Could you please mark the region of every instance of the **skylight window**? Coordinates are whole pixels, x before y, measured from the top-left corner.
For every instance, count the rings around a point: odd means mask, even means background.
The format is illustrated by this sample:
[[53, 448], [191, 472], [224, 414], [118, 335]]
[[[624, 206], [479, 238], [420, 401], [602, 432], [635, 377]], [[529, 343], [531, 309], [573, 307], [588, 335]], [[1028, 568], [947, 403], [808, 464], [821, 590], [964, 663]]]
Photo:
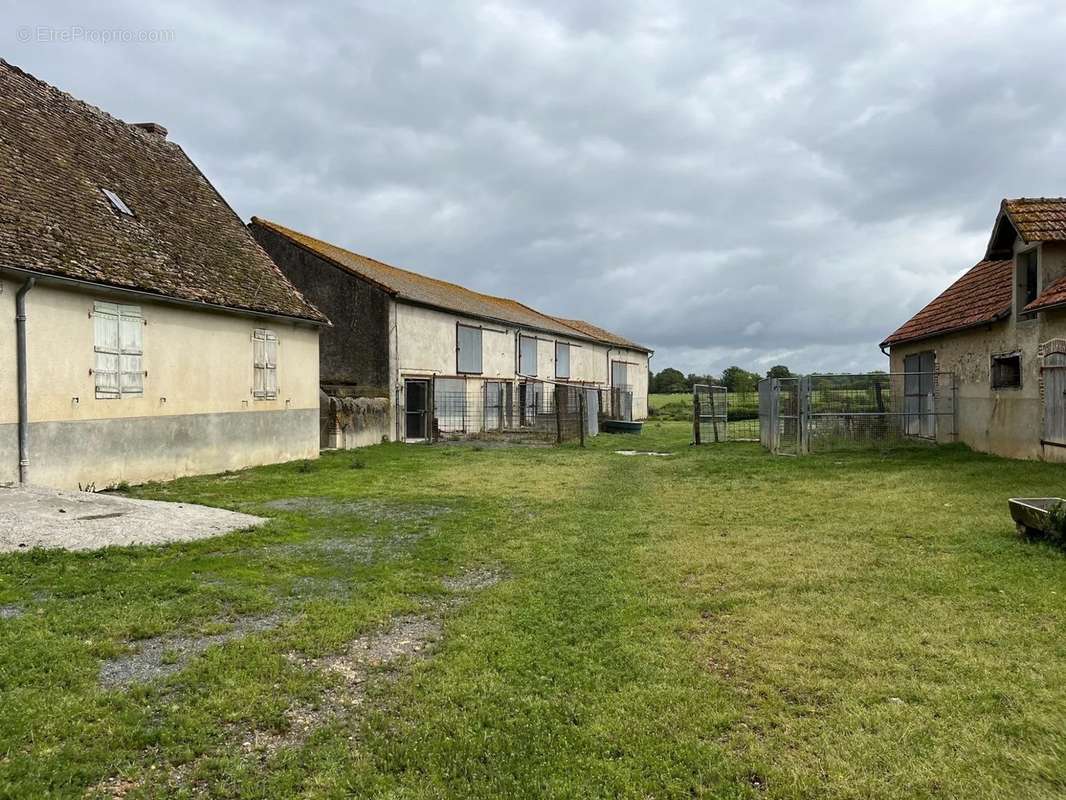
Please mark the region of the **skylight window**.
[[134, 216], [133, 212], [119, 196], [114, 192], [105, 188], [102, 191], [112, 205], [119, 213], [130, 216]]

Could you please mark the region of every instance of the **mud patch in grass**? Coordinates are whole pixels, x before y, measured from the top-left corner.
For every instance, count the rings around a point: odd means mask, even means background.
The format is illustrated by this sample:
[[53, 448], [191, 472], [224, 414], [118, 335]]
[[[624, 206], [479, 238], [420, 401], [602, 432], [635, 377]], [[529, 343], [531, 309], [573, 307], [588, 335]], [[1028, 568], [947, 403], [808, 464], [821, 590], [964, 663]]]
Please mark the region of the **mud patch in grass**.
[[269, 631], [279, 626], [284, 619], [279, 613], [262, 616], [249, 616], [236, 619], [228, 630], [216, 634], [200, 635], [168, 635], [142, 640], [134, 644], [135, 652], [104, 661], [99, 672], [99, 684], [106, 688], [120, 688], [135, 683], [145, 683], [174, 674], [184, 668], [192, 658], [213, 646], [241, 639], [251, 634]]

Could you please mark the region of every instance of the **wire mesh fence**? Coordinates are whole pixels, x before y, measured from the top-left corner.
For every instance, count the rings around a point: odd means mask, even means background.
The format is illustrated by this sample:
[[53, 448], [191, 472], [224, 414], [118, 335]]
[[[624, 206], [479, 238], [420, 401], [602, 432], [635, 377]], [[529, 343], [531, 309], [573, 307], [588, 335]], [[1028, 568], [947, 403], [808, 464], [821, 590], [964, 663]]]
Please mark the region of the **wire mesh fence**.
[[774, 453], [791, 455], [845, 448], [915, 442], [952, 441], [956, 435], [956, 392], [954, 374], [939, 372], [907, 372], [821, 375], [763, 380], [759, 387], [760, 442]]
[[883, 443], [947, 440], [955, 437], [955, 383], [953, 374], [944, 372], [909, 372], [842, 375], [813, 375], [809, 377], [807, 419], [810, 451]]
[[[434, 441], [470, 439], [492, 439], [534, 443], [559, 443], [569, 441], [581, 441], [598, 433], [606, 389], [581, 385], [540, 381], [500, 381], [465, 379], [437, 378], [432, 381], [431, 396], [431, 425], [424, 438]], [[618, 403], [624, 403], [624, 398], [618, 397]]]
[[698, 444], [732, 441], [759, 441], [759, 397], [757, 392], [731, 392], [725, 386], [702, 384], [694, 384], [693, 389], [693, 443]]
[[598, 391], [603, 418], [616, 420], [633, 421], [633, 391], [630, 385], [615, 385], [608, 387], [599, 387]]

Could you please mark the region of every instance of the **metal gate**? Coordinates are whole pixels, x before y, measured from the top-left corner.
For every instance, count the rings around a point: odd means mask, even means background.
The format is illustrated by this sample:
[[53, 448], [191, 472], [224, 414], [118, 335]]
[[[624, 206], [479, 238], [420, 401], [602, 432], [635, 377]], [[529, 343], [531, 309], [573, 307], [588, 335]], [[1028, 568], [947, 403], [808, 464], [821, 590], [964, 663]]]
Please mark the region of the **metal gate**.
[[776, 440], [774, 452], [780, 455], [788, 455], [797, 456], [806, 450], [806, 417], [803, 412], [807, 395], [805, 378], [779, 378], [774, 380], [771, 389], [776, 399], [775, 403], [777, 410]]
[[[857, 446], [865, 447], [912, 441], [953, 441], [957, 433], [955, 380], [953, 373], [909, 371], [899, 374], [877, 373], [820, 375], [765, 379], [759, 383], [760, 442], [774, 454], [793, 455]], [[1066, 363], [1064, 359], [1060, 393], [1066, 389]]]
[[726, 387], [703, 384], [694, 384], [693, 389], [693, 443], [697, 445], [707, 443], [728, 441], [729, 435], [728, 406], [728, 396]]

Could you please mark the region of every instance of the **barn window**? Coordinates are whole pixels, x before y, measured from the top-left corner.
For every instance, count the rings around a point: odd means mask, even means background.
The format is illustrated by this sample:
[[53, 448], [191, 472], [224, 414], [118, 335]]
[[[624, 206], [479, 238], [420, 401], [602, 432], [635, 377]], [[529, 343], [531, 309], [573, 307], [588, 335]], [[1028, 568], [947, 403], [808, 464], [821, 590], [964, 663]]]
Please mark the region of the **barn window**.
[[1019, 319], [1031, 319], [1035, 317], [1034, 313], [1023, 314], [1022, 309], [1035, 300], [1039, 293], [1038, 270], [1038, 253], [1037, 248], [1018, 253], [1017, 278], [1017, 299], [1018, 305], [1017, 312]]
[[519, 365], [518, 370], [519, 374], [529, 376], [537, 376], [537, 340], [535, 337], [523, 336], [519, 336]]
[[465, 325], [457, 324], [457, 371], [460, 373], [481, 374], [483, 369], [482, 329]]
[[556, 366], [556, 378], [570, 379], [570, 371], [570, 344], [562, 342], [556, 342], [555, 346]]
[[254, 399], [271, 400], [277, 399], [278, 394], [277, 363], [278, 337], [273, 331], [265, 329], [256, 329], [253, 333], [253, 360], [254, 372], [253, 393]]
[[93, 311], [95, 364], [93, 369], [96, 397], [100, 399], [119, 399], [125, 396], [139, 396], [143, 394], [143, 332], [144, 320], [140, 307], [106, 302], [95, 302]]
[[992, 356], [992, 389], [1021, 388], [1021, 355], [1017, 353]]

